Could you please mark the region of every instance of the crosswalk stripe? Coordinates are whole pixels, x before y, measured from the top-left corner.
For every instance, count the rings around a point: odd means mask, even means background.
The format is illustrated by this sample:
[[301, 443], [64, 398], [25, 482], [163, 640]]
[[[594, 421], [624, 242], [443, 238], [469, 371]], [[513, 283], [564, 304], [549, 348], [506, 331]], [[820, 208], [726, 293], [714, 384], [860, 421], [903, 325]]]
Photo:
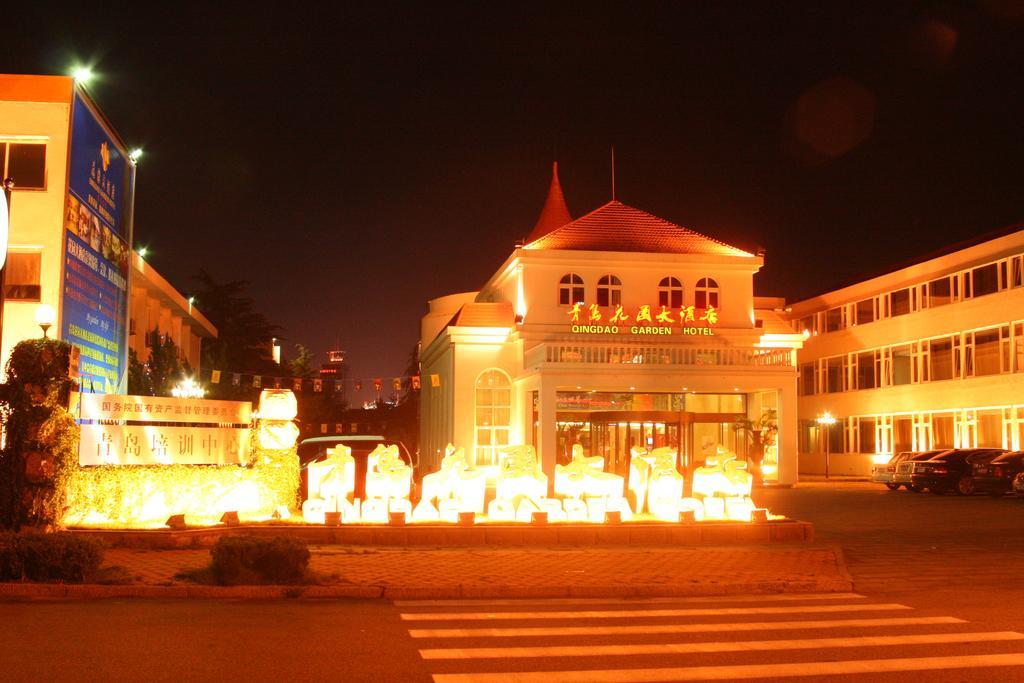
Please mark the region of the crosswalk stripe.
[[796, 650], [822, 648], [843, 648], [954, 643], [958, 644], [1020, 640], [1024, 639], [1024, 634], [1008, 631], [998, 632], [947, 633], [916, 635], [866, 636], [837, 638], [675, 643], [605, 645], [517, 647], [421, 649], [420, 654], [424, 660], [445, 660], [565, 657], [667, 655], [706, 653]]
[[878, 604], [782, 606], [754, 607], [669, 609], [627, 610], [553, 611], [529, 612], [482, 612], [400, 613], [401, 619], [407, 621], [485, 621], [510, 620], [599, 619], [710, 616], [725, 616], [771, 614], [822, 613], [861, 611], [874, 611], [907, 610], [912, 608], [904, 605], [892, 603]]
[[439, 629], [409, 629], [409, 635], [414, 638], [451, 638], [563, 636], [641, 635], [771, 630], [790, 630], [832, 628], [863, 628], [918, 625], [938, 625], [967, 623], [962, 619], [946, 616], [932, 617], [878, 618], [751, 622], [669, 624], [568, 627], [471, 628]]
[[689, 680], [725, 680], [814, 676], [835, 676], [842, 675], [991, 667], [1024, 666], [1024, 654], [996, 654], [810, 662], [641, 669], [477, 673], [433, 674], [434, 683], [604, 683], [609, 682], [630, 683]]
[[864, 595], [853, 593], [787, 593], [781, 594], [708, 596], [670, 597], [606, 598], [501, 599], [405, 600], [396, 600], [392, 603], [399, 608], [434, 607], [490, 606], [533, 605], [588, 605], [611, 604], [633, 605], [654, 604], [690, 604], [752, 602], [775, 602], [864, 599]]

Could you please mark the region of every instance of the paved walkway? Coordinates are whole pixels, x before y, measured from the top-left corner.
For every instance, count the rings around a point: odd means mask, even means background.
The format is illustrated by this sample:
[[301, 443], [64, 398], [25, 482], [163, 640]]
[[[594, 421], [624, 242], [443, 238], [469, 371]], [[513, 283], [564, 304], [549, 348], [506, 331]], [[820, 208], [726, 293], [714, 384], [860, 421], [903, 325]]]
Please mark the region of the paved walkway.
[[[396, 549], [333, 546], [312, 547], [311, 567], [326, 585], [370, 586], [411, 589], [418, 593], [510, 595], [551, 594], [553, 589], [573, 588], [576, 594], [655, 594], [757, 592], [792, 590], [846, 590], [849, 586], [841, 563], [832, 547], [589, 548], [583, 549], [528, 548], [512, 549]], [[150, 550], [112, 549], [107, 551], [107, 564], [124, 567], [137, 585], [181, 585], [175, 574], [207, 565], [210, 557], [206, 550]]]

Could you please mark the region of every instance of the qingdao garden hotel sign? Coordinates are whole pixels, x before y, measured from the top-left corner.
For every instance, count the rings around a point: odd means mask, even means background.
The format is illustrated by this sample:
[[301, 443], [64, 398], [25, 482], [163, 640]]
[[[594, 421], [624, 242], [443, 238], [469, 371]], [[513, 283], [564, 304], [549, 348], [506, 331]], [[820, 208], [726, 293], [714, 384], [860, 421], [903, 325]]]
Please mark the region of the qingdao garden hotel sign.
[[718, 311], [711, 305], [697, 316], [698, 310], [692, 305], [673, 310], [662, 305], [657, 313], [651, 305], [640, 305], [632, 314], [628, 313], [622, 305], [616, 305], [612, 314], [608, 315], [596, 304], [576, 303], [568, 311], [572, 333], [598, 335], [606, 334], [659, 335], [711, 336], [715, 334], [713, 328], [718, 322]]

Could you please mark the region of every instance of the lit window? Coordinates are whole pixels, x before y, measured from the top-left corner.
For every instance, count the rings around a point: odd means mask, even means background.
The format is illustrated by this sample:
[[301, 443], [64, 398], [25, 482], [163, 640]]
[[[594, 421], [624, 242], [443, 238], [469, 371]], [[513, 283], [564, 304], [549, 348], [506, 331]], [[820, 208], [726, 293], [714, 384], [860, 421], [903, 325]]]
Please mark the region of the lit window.
[[475, 395], [475, 421], [476, 433], [475, 462], [477, 466], [498, 464], [498, 453], [509, 444], [511, 421], [511, 383], [508, 375], [497, 369], [489, 369], [481, 373], [476, 382]]
[[719, 288], [718, 284], [714, 279], [706, 277], [698, 280], [695, 290], [695, 307], [701, 309], [705, 309], [710, 307], [719, 308]]
[[584, 289], [584, 282], [581, 276], [570, 272], [561, 278], [559, 286], [559, 305], [571, 305], [577, 303], [583, 303], [585, 298]]
[[7, 257], [4, 281], [4, 296], [6, 300], [17, 301], [40, 301], [41, 252], [35, 251], [33, 252], [10, 252]]
[[603, 307], [621, 305], [622, 284], [620, 279], [614, 275], [605, 275], [599, 279], [597, 289], [597, 305]]
[[658, 289], [659, 306], [670, 308], [681, 308], [683, 304], [683, 287], [681, 281], [674, 277], [665, 277], [660, 281]]
[[24, 189], [45, 189], [45, 167], [46, 145], [38, 143], [0, 143], [0, 154], [2, 154], [4, 170], [3, 178], [13, 178], [15, 190]]

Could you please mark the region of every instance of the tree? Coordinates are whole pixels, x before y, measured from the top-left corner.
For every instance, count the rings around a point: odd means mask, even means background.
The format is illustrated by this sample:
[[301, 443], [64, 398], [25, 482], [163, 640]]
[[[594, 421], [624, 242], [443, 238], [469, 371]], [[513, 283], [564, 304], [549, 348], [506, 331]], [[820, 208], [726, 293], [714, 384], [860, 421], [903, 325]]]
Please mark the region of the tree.
[[161, 335], [155, 330], [151, 336], [156, 340], [151, 350], [149, 358], [145, 363], [140, 363], [134, 350], [130, 350], [128, 370], [128, 394], [141, 395], [170, 396], [175, 385], [191, 373], [190, 365], [181, 358], [178, 348], [169, 335]]
[[294, 377], [306, 379], [315, 377], [317, 373], [313, 367], [314, 355], [309, 349], [302, 344], [295, 344], [297, 356], [294, 360], [288, 362]]
[[778, 433], [777, 413], [773, 408], [763, 412], [757, 420], [752, 420], [748, 417], [738, 418], [733, 425], [734, 431], [738, 434], [743, 434], [747, 442], [751, 447], [751, 459], [754, 465], [752, 473], [755, 483], [763, 482], [762, 464], [766, 446], [773, 444]]
[[[194, 278], [199, 285], [195, 295], [195, 306], [218, 328], [218, 338], [202, 340], [202, 367], [221, 370], [225, 379], [232, 373], [261, 374], [276, 375], [281, 369], [272, 359], [270, 351], [274, 338], [279, 336], [281, 328], [271, 322], [262, 314], [255, 311], [253, 299], [244, 294], [249, 285], [247, 281], [218, 282], [202, 268]], [[211, 385], [211, 392], [220, 398], [252, 400], [260, 391], [251, 387], [235, 386], [228, 380], [223, 380], [217, 385]]]

